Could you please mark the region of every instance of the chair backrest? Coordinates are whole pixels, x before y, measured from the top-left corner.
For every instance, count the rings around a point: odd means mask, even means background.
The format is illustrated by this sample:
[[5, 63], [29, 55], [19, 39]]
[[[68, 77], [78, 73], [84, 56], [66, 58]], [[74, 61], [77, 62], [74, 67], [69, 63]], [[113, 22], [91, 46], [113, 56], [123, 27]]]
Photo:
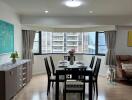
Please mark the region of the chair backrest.
[[100, 57], [99, 59], [98, 57], [94, 68], [94, 72], [93, 73], [95, 78], [97, 79], [98, 77], [100, 67], [101, 61]]
[[44, 58], [44, 59], [46, 70], [48, 77], [52, 76], [51, 75], [51, 72], [48, 62], [47, 58]]
[[53, 61], [52, 56], [50, 56], [50, 60], [52, 69], [53, 75], [55, 75], [55, 66]]
[[92, 58], [89, 66], [92, 70], [94, 64], [95, 56], [92, 56]]

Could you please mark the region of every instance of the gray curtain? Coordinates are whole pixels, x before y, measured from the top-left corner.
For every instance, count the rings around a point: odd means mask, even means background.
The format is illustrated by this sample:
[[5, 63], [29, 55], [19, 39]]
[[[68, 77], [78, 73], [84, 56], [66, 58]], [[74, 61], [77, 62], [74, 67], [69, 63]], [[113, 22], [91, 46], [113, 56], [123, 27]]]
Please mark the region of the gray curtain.
[[35, 31], [29, 30], [22, 30], [23, 44], [23, 59], [31, 59], [32, 63], [33, 63], [34, 58], [33, 57], [33, 51], [32, 53], [34, 39], [35, 37]]
[[108, 49], [106, 56], [106, 65], [112, 66], [116, 65], [116, 59], [115, 54], [115, 50], [116, 36], [116, 31], [106, 31], [105, 34], [105, 40], [107, 47], [107, 51]]

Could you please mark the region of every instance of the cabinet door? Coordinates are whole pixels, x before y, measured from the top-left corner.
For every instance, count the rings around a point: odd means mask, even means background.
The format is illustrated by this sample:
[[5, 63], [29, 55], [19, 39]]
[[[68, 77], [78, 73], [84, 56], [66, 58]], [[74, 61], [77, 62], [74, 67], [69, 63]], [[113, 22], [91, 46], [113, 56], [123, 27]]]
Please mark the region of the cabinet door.
[[14, 68], [8, 71], [6, 71], [5, 76], [6, 92], [5, 90], [6, 94], [6, 100], [8, 100], [16, 94], [17, 90], [17, 68]]

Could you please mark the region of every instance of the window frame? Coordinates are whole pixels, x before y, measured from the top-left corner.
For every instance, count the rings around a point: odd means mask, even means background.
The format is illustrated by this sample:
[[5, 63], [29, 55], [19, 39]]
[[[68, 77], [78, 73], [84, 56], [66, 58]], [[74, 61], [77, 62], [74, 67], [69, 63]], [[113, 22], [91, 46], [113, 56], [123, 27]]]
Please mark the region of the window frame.
[[34, 55], [42, 55], [41, 50], [41, 31], [38, 32], [39, 36], [38, 38], [39, 38], [38, 44], [39, 42], [39, 48], [38, 46], [39, 52], [38, 53], [34, 53]]
[[99, 34], [102, 33], [106, 33], [104, 32], [96, 32], [96, 41], [95, 39], [96, 43], [95, 51], [96, 49], [95, 55], [98, 55], [105, 56], [105, 53], [99, 53]]
[[[99, 47], [98, 49], [99, 45], [98, 46], [99, 42], [98, 40], [99, 38], [99, 34], [101, 33], [105, 33], [103, 32], [98, 32], [98, 30], [95, 34], [95, 54], [83, 53], [78, 53], [76, 54], [81, 54], [92, 55], [96, 55], [105, 56], [105, 53], [99, 53], [98, 51]], [[39, 33], [39, 38], [38, 36], [39, 40], [39, 49], [38, 47], [39, 51], [38, 53], [34, 53], [34, 55], [40, 55], [53, 54], [67, 54], [65, 53], [42, 53], [42, 49], [41, 51], [42, 47], [41, 46], [42, 38], [42, 34], [41, 36], [42, 32], [41, 31], [37, 32]]]

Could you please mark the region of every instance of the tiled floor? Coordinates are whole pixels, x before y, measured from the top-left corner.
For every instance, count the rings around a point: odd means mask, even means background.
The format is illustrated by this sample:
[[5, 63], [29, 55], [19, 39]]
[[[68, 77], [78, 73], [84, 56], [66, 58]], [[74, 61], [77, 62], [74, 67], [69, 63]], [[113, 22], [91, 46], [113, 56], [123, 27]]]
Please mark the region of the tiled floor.
[[[56, 99], [54, 97], [54, 89], [52, 90], [51, 88], [51, 92], [49, 96], [47, 97], [46, 93], [47, 85], [47, 79], [46, 75], [41, 75], [39, 76], [34, 76], [29, 84], [16, 95], [13, 99], [14, 100], [52, 100]], [[107, 79], [103, 77], [99, 77], [99, 95], [97, 100], [132, 100], [132, 84], [127, 84], [117, 83], [114, 85], [110, 84], [107, 80]], [[67, 96], [67, 100], [78, 100], [79, 96], [78, 94], [68, 94]], [[62, 100], [63, 96], [61, 90], [60, 91], [60, 100]], [[88, 93], [86, 90], [86, 100], [88, 100]]]

